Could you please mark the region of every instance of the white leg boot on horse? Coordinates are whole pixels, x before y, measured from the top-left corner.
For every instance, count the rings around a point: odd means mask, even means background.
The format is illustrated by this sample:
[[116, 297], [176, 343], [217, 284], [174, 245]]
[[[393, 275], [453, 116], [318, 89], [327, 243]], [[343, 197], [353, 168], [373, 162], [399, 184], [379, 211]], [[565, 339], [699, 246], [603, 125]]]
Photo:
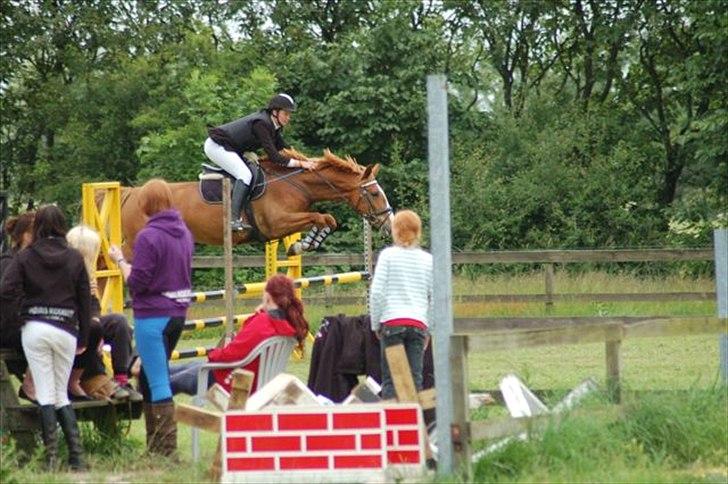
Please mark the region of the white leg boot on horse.
[[305, 251], [315, 251], [322, 245], [324, 241], [334, 230], [328, 226], [321, 228], [315, 226], [312, 227], [303, 240], [295, 242], [291, 246], [287, 252], [287, 256], [298, 255]]

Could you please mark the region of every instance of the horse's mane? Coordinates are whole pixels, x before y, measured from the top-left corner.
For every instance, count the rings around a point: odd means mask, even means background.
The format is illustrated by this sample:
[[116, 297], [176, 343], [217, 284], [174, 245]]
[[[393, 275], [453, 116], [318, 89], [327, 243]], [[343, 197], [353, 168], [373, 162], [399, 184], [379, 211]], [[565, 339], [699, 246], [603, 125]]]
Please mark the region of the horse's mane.
[[313, 160], [317, 163], [317, 169], [323, 169], [329, 167], [338, 171], [347, 172], [360, 175], [364, 172], [365, 168], [357, 163], [355, 159], [347, 155], [345, 159], [343, 159], [333, 154], [329, 149], [324, 149], [324, 157]]
[[[286, 156], [298, 159], [309, 160], [315, 162], [319, 170], [330, 168], [337, 171], [359, 175], [364, 172], [365, 167], [357, 163], [355, 159], [347, 155], [345, 159], [333, 154], [329, 149], [324, 149], [322, 157], [314, 158], [309, 157], [293, 149], [285, 149], [281, 152]], [[270, 165], [277, 166], [271, 162], [266, 158], [262, 158], [260, 162], [269, 162]]]

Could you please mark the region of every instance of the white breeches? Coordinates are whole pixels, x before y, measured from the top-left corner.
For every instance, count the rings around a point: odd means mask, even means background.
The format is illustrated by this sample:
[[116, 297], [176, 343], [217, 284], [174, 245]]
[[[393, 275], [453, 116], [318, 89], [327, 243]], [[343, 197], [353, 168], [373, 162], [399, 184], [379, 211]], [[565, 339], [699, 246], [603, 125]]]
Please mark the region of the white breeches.
[[242, 180], [246, 185], [250, 184], [252, 177], [251, 171], [237, 153], [227, 150], [208, 137], [204, 144], [204, 151], [207, 157], [213, 162], [238, 179]]
[[33, 377], [37, 399], [40, 405], [54, 405], [59, 408], [69, 404], [67, 388], [75, 355], [77, 341], [75, 337], [69, 333], [47, 323], [36, 321], [27, 321], [21, 331], [22, 344], [29, 368]]

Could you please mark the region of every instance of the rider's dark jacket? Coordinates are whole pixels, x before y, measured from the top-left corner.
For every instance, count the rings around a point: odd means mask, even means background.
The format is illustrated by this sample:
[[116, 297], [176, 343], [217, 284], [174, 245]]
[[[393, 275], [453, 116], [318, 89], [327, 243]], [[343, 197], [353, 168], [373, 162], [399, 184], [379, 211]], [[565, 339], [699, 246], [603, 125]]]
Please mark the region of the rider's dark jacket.
[[276, 128], [272, 120], [269, 112], [264, 109], [260, 111], [228, 123], [210, 129], [208, 134], [211, 139], [228, 151], [234, 151], [242, 158], [245, 151], [256, 151], [262, 147], [270, 160], [278, 164], [287, 165], [290, 159], [280, 154], [279, 150], [289, 147], [282, 138], [282, 127]]

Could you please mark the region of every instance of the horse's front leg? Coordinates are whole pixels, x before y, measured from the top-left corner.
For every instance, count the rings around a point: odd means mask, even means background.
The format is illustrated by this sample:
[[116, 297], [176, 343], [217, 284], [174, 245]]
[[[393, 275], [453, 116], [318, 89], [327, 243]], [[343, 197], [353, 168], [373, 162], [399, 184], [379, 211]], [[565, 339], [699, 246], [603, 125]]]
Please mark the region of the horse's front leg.
[[319, 248], [327, 237], [334, 231], [337, 226], [335, 218], [331, 215], [312, 212], [304, 215], [310, 216], [310, 220], [307, 225], [296, 231], [304, 230], [309, 227], [308, 234], [301, 240], [296, 242], [290, 246], [287, 252], [288, 255], [298, 255], [305, 251], [313, 251]]

